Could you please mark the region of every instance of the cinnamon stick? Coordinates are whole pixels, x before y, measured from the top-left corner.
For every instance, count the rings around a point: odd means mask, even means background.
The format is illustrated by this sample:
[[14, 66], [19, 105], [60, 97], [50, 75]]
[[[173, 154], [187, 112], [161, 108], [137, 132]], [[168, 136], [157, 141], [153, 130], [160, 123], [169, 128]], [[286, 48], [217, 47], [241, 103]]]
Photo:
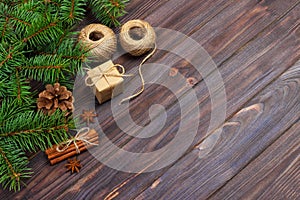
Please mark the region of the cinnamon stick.
[[[59, 145], [54, 145], [50, 148], [45, 151], [49, 160], [51, 164], [52, 165], [53, 165], [64, 160], [77, 154], [76, 147], [73, 141], [68, 147], [67, 149], [62, 152], [58, 152], [57, 150], [57, 146]], [[87, 134], [85, 137], [89, 142], [96, 144], [98, 144], [98, 133], [93, 129], [91, 129]], [[93, 145], [86, 143], [82, 141], [76, 141], [76, 145], [77, 145], [80, 152], [84, 152], [85, 151]]]
[[[76, 151], [76, 147], [74, 143], [72, 143], [66, 150], [62, 152], [58, 152], [56, 149], [57, 145], [56, 145], [51, 148], [51, 152], [50, 150], [47, 152], [46, 153], [48, 157], [48, 159], [53, 159], [60, 156], [68, 153], [74, 151]], [[85, 144], [85, 143], [81, 141], [77, 141], [76, 143], [78, 147], [78, 149], [79, 149], [85, 146], [90, 146], [89, 144]], [[98, 141], [98, 136], [97, 138], [93, 138], [88, 142], [95, 143]]]
[[[77, 154], [76, 150], [72, 151], [68, 153], [62, 155], [49, 160], [51, 165], [57, 164], [58, 163]], [[84, 152], [88, 149], [86, 148], [88, 147], [84, 146], [80, 148], [79, 147], [80, 152]], [[98, 142], [94, 143], [97, 144], [98, 144]]]
[[[86, 137], [90, 140], [93, 140], [94, 138], [98, 138], [98, 136], [97, 132], [93, 129], [91, 129], [88, 133]], [[59, 153], [56, 149], [58, 145], [53, 145], [53, 146], [45, 150], [45, 153], [48, 155], [55, 153]], [[66, 153], [72, 151], [69, 148], [64, 151]], [[77, 145], [81, 144], [81, 141], [77, 141], [76, 143]], [[75, 146], [73, 143], [72, 144]]]

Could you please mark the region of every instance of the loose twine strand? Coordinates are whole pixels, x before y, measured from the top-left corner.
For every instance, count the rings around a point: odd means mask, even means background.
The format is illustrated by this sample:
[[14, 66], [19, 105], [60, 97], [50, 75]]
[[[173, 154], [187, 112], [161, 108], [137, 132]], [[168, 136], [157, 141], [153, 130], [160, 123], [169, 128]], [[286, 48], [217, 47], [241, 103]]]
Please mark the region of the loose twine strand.
[[[120, 42], [123, 49], [129, 53], [134, 56], [138, 56], [142, 55], [152, 49], [152, 51], [143, 59], [138, 68], [139, 74], [142, 84], [140, 91], [126, 98], [122, 99], [119, 105], [126, 101], [130, 100], [138, 96], [144, 91], [145, 87], [145, 81], [143, 77], [142, 70], [142, 66], [149, 58], [153, 56], [157, 48], [155, 40], [156, 40], [156, 36], [155, 32], [153, 28], [148, 22], [141, 20], [130, 20], [123, 25], [121, 31], [120, 38]], [[91, 47], [91, 52], [96, 56], [106, 59], [109, 57], [111, 57], [116, 48], [116, 39], [112, 30], [104, 25], [98, 24], [92, 24], [82, 29], [80, 39], [90, 47]], [[100, 68], [92, 77], [88, 77], [84, 80], [87, 86], [94, 86], [103, 76], [108, 83], [110, 88], [112, 88], [107, 79], [108, 76], [121, 77], [133, 76], [131, 74], [126, 76], [125, 71], [123, 66], [119, 64], [115, 64], [108, 69], [102, 72]], [[137, 40], [131, 37], [130, 32], [134, 28], [139, 28], [142, 32], [142, 38]], [[94, 41], [90, 40], [89, 35], [94, 32], [98, 32], [105, 36], [98, 41]], [[115, 67], [120, 67], [121, 72], [120, 74], [110, 73]], [[99, 76], [96, 80], [94, 80], [89, 83], [90, 78], [94, 78], [95, 76]], [[88, 72], [91, 69], [85, 68]]]
[[[145, 83], [142, 72], [142, 65], [151, 57], [152, 57], [155, 52], [157, 48], [156, 43], [156, 35], [155, 31], [151, 25], [147, 22], [143, 20], [135, 19], [137, 20], [131, 20], [127, 22], [123, 25], [121, 29], [120, 40], [121, 45], [125, 51], [129, 53], [134, 56], [139, 56], [144, 54], [150, 50], [152, 49], [152, 50], [142, 61], [139, 65], [138, 72], [139, 70], [139, 74], [142, 84], [141, 90], [136, 93], [135, 94], [121, 100], [120, 104], [121, 104], [126, 101], [130, 100], [136, 97], [142, 93], [144, 91], [145, 87]], [[130, 35], [134, 32], [140, 38], [136, 39]]]
[[[89, 138], [87, 136], [90, 130], [89, 127], [84, 127], [79, 130], [75, 136], [68, 140], [64, 142], [57, 146], [56, 151], [59, 152], [63, 152], [68, 149], [71, 144], [74, 143], [75, 149], [76, 147], [76, 151], [79, 155], [80, 151], [79, 148], [76, 142], [79, 141], [80, 141], [84, 142], [88, 144], [97, 146], [98, 144], [93, 143], [88, 141]], [[65, 145], [61, 150], [60, 146]]]
[[120, 101], [119, 105], [126, 101], [130, 100], [136, 97], [142, 93], [144, 91], [145, 87], [145, 81], [143, 77], [142, 70], [142, 65], [151, 57], [152, 57], [157, 49], [156, 44], [155, 45], [153, 49], [142, 61], [139, 65], [138, 72], [139, 70], [139, 75], [142, 83], [142, 87], [141, 87], [140, 91], [139, 91], [133, 95], [130, 96], [121, 100], [121, 103]]

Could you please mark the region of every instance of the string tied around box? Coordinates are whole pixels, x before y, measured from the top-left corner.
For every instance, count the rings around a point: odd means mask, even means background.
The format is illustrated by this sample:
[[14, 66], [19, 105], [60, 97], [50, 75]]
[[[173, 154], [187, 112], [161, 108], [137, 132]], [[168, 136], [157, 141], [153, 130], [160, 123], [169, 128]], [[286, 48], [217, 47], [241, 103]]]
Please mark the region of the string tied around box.
[[[98, 81], [102, 79], [100, 78], [105, 78], [105, 80], [107, 76], [120, 77], [125, 77], [134, 76], [131, 74], [125, 74], [125, 69], [122, 65], [118, 64], [113, 64], [112, 66], [105, 70], [101, 70], [100, 68], [96, 68], [98, 69], [96, 73], [92, 76], [89, 76], [85, 78], [85, 84], [90, 87], [94, 86], [97, 82]], [[120, 67], [118, 68], [121, 69], [121, 70], [119, 74], [113, 73], [112, 72], [116, 67]], [[93, 78], [95, 77], [97, 78], [96, 81], [91, 81], [89, 80]], [[87, 71], [89, 71], [92, 69], [87, 68], [83, 68]], [[109, 84], [108, 80], [107, 83]]]
[[[76, 151], [79, 155], [80, 151], [79, 148], [76, 142], [79, 141], [85, 142], [86, 143], [90, 145], [94, 145], [96, 146], [99, 144], [93, 143], [88, 141], [89, 138], [87, 136], [90, 130], [90, 128], [88, 127], [84, 127], [79, 130], [75, 136], [68, 140], [62, 143], [56, 147], [56, 151], [59, 152], [63, 152], [68, 149], [69, 146], [73, 143], [76, 149]], [[60, 148], [60, 147], [64, 145], [64, 147], [62, 148]]]

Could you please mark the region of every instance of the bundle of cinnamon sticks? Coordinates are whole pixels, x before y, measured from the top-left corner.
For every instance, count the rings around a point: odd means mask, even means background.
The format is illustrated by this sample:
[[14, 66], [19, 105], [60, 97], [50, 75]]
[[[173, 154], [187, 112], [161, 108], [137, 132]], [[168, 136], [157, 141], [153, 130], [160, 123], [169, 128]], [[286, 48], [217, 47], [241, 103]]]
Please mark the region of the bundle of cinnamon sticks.
[[93, 129], [92, 129], [86, 134], [85, 138], [92, 144], [87, 143], [83, 141], [76, 141], [77, 148], [74, 143], [75, 142], [70, 143], [70, 144], [65, 150], [61, 152], [57, 151], [57, 147], [59, 146], [63, 146], [63, 144], [58, 145], [54, 145], [50, 148], [45, 151], [45, 153], [46, 153], [51, 165], [53, 165], [60, 162], [77, 154], [78, 154], [78, 149], [80, 153], [85, 151], [89, 148], [95, 146], [95, 144], [98, 144], [98, 133]]

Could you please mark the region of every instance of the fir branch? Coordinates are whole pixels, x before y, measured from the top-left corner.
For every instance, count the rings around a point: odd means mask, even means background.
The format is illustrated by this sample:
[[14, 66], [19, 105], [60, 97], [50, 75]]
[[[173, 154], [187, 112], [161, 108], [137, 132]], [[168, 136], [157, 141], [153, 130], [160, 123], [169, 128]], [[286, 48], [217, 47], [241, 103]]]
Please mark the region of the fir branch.
[[23, 42], [26, 42], [34, 37], [38, 36], [40, 34], [46, 30], [52, 28], [50, 27], [54, 27], [57, 26], [57, 22], [50, 22], [50, 23], [43, 27], [39, 29], [30, 35], [22, 39]]
[[26, 130], [22, 130], [14, 132], [10, 132], [5, 134], [0, 135], [0, 137], [14, 136], [18, 136], [22, 134], [30, 134], [40, 132], [44, 132], [51, 133], [53, 131], [64, 129], [64, 130], [68, 130], [69, 125], [63, 125], [59, 126], [55, 126], [50, 128], [46, 130], [45, 129], [45, 128], [34, 129]]
[[32, 106], [29, 104], [22, 104], [21, 106], [17, 103], [11, 99], [6, 98], [2, 100], [0, 108], [0, 128], [6, 124], [8, 120], [10, 120], [18, 116], [20, 112], [21, 113], [23, 113], [32, 110], [33, 106]]
[[88, 1], [91, 6], [92, 11], [96, 18], [102, 22], [102, 23], [107, 25], [110, 26], [112, 25], [119, 26], [120, 24], [117, 18], [122, 16], [126, 13], [125, 11], [125, 7], [129, 0], [88, 0]]
[[8, 166], [9, 169], [11, 173], [15, 178], [19, 178], [19, 174], [17, 174], [8, 158], [7, 158], [6, 154], [2, 149], [0, 146], [0, 154], [2, 158], [3, 158], [5, 162]]
[[38, 11], [38, 8], [42, 5], [40, 1], [32, 0], [31, 0], [24, 2], [20, 7], [20, 9], [23, 9], [27, 11], [28, 13], [32, 14], [36, 14], [39, 12], [35, 12], [33, 11]]
[[36, 110], [36, 100], [29, 84], [31, 80], [35, 80], [40, 81], [44, 84], [58, 81], [66, 85], [71, 89], [73, 82], [73, 78], [76, 73], [81, 71], [82, 63], [86, 61], [88, 55], [80, 46], [75, 39], [77, 36], [75, 32], [70, 32], [73, 27], [76, 23], [84, 18], [85, 14], [86, 2], [88, 1], [91, 6], [94, 13], [101, 22], [107, 25], [119, 25], [117, 18], [121, 16], [125, 13], [125, 5], [129, 0], [18, 0], [0, 0], [0, 96], [0, 184], [5, 188], [20, 190], [20, 184], [23, 178], [29, 177], [30, 173], [27, 168], [28, 160], [24, 151], [35, 151], [46, 148], [66, 140], [69, 138], [68, 130], [75, 128], [74, 121], [70, 116], [66, 118], [65, 113], [58, 110], [50, 116], [44, 114]]
[[7, 18], [10, 19], [14, 20], [21, 23], [22, 24], [26, 25], [27, 26], [31, 26], [31, 23], [28, 22], [19, 18], [15, 17], [11, 15], [7, 15]]
[[20, 40], [24, 43], [29, 43], [29, 44], [32, 48], [36, 48], [39, 49], [46, 45], [50, 43], [56, 38], [60, 36], [63, 32], [62, 27], [62, 25], [58, 19], [54, 16], [46, 16], [45, 18], [36, 20], [32, 25], [32, 28], [28, 29], [27, 33], [23, 39]]
[[[78, 33], [72, 33], [66, 32], [61, 36], [57, 42], [52, 42], [45, 51], [46, 52], [39, 52], [39, 54], [46, 56], [57, 56], [68, 63], [69, 74], [73, 76], [74, 75], [79, 72], [82, 72], [82, 63], [87, 61], [87, 59], [88, 53], [78, 44], [76, 39], [74, 39], [74, 35]], [[62, 77], [61, 76], [60, 81], [62, 81], [66, 77]]]
[[0, 92], [1, 96], [7, 100], [11, 100], [10, 101], [15, 103], [20, 106], [21, 105], [29, 105], [33, 103], [34, 101], [32, 92], [29, 90], [31, 89], [28, 82], [25, 77], [19, 74], [18, 70], [14, 70], [17, 71], [9, 77], [4, 78], [3, 81], [0, 81]]
[[85, 14], [85, 11], [84, 6], [86, 6], [86, 1], [88, 0], [64, 0], [62, 1], [61, 10], [61, 20], [65, 22], [67, 22], [68, 25], [71, 26], [76, 22], [84, 18]]
[[3, 186], [5, 188], [9, 187], [8, 188], [15, 191], [20, 189], [21, 178], [27, 178], [29, 177], [31, 173], [29, 168], [27, 167], [28, 161], [27, 157], [26, 157], [24, 152], [19, 149], [16, 148], [13, 141], [8, 141], [0, 140], [0, 182]]
[[14, 73], [15, 69], [16, 68], [13, 66], [18, 66], [25, 62], [26, 59], [25, 58], [22, 44], [15, 44], [15, 46], [10, 46], [7, 50], [1, 43], [0, 45], [0, 72], [7, 76], [8, 78], [10, 75], [10, 73]]
[[17, 100], [20, 101], [21, 101], [21, 89], [22, 87], [20, 82], [21, 82], [20, 76], [19, 75], [18, 70], [16, 70], [16, 74], [17, 88]]
[[33, 103], [33, 101], [30, 90], [30, 86], [27, 84], [29, 84], [25, 77], [22, 76], [16, 68], [15, 73], [15, 74], [10, 77], [11, 79], [10, 83], [9, 81], [8, 97], [13, 99], [18, 104], [27, 104], [29, 105]]
[[[57, 111], [50, 116], [44, 115], [42, 112], [28, 111], [27, 112], [21, 113], [13, 118], [6, 120], [5, 124], [0, 128], [0, 136], [3, 140], [12, 139], [16, 142], [16, 147], [28, 151], [36, 151], [37, 148], [43, 150], [49, 147], [54, 143], [57, 144], [69, 138], [68, 129], [75, 129], [74, 120], [65, 117], [66, 112]], [[30, 121], [30, 123], [27, 122]]]
[[[78, 56], [74, 55], [62, 55], [58, 54], [61, 58], [66, 59], [74, 60], [82, 62], [85, 62], [87, 60], [87, 56], [84, 54]], [[54, 53], [40, 52], [38, 53], [41, 55], [49, 56], [53, 56], [58, 55]]]
[[2, 61], [0, 63], [0, 67], [4, 65], [6, 63], [11, 59], [12, 59], [12, 53], [8, 53], [7, 55], [3, 57]]
[[44, 3], [47, 4], [52, 4], [56, 6], [57, 7], [61, 7], [61, 0], [53, 1], [55, 0], [45, 0]]
[[5, 17], [5, 20], [4, 25], [1, 26], [3, 27], [2, 30], [1, 34], [2, 38], [5, 36], [5, 32], [6, 32], [9, 21], [9, 18], [7, 17]]
[[1, 96], [0, 100], [4, 100], [1, 98], [5, 98], [3, 97], [7, 96], [7, 89], [9, 88], [7, 84], [8, 80], [9, 82], [8, 77], [4, 77], [2, 73], [0, 76], [0, 98]]
[[69, 66], [69, 60], [65, 60], [61, 58], [57, 55], [49, 56], [42, 55], [38, 55], [36, 56], [31, 58], [27, 61], [26, 65], [20, 66], [18, 68], [23, 75], [24, 73], [24, 76], [29, 77], [35, 80], [52, 83], [54, 83], [60, 80], [60, 79], [64, 79], [64, 72], [67, 73], [75, 73]]

